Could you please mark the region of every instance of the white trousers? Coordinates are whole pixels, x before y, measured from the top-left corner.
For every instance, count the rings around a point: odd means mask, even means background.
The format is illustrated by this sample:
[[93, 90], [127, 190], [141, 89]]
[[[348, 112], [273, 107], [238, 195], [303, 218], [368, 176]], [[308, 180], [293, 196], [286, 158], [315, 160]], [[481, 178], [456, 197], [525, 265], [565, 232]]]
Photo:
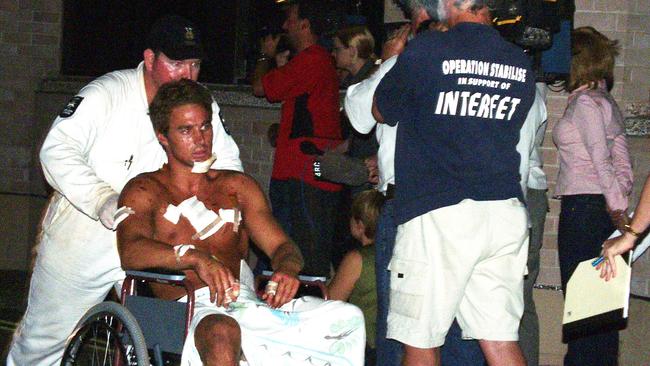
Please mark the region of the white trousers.
[[15, 331], [7, 360], [7, 366], [27, 366], [36, 365], [43, 366], [60, 364], [67, 338], [86, 311], [98, 303], [102, 302], [115, 283], [115, 275], [109, 275], [107, 282], [90, 284], [86, 283], [77, 283], [73, 280], [64, 278], [48, 269], [37, 261], [31, 278], [26, 313]]
[[184, 346], [181, 365], [186, 366], [202, 365], [194, 340], [194, 332], [200, 321], [206, 316], [216, 314], [229, 316], [237, 320], [241, 330], [243, 351], [249, 366], [290, 366], [307, 365], [322, 366], [329, 365], [362, 366], [364, 362], [365, 340], [365, 327], [362, 313], [356, 306], [340, 301], [327, 301], [314, 297], [305, 297], [293, 300], [278, 309], [272, 309], [256, 297], [250, 282], [245, 278], [252, 278], [249, 267], [242, 261], [240, 295], [236, 302], [230, 304], [228, 309], [217, 307], [209, 301], [209, 291], [207, 287], [195, 291], [195, 313]]
[[391, 274], [390, 308], [388, 318], [388, 337], [418, 348], [440, 347], [455, 317], [463, 331], [463, 337], [499, 341], [518, 341], [518, 329], [523, 310], [523, 281], [527, 257], [528, 240], [527, 215], [525, 207], [516, 199], [493, 201], [475, 201], [467, 199], [457, 204], [437, 209], [412, 219], [398, 227], [395, 249], [389, 267]]

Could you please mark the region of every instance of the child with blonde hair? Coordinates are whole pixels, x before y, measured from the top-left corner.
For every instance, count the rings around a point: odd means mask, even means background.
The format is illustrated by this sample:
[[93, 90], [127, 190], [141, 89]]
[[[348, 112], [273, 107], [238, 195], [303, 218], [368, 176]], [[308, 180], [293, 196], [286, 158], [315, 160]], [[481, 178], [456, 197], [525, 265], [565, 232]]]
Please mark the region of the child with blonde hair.
[[385, 201], [385, 196], [375, 190], [367, 190], [358, 194], [352, 203], [350, 219], [350, 229], [352, 236], [361, 243], [361, 247], [347, 253], [343, 259], [334, 277], [328, 286], [329, 298], [335, 300], [348, 301], [361, 309], [364, 315], [367, 341], [366, 348], [366, 365], [375, 365], [375, 343], [377, 308], [377, 300], [375, 270], [375, 249], [374, 244], [377, 222], [382, 207]]

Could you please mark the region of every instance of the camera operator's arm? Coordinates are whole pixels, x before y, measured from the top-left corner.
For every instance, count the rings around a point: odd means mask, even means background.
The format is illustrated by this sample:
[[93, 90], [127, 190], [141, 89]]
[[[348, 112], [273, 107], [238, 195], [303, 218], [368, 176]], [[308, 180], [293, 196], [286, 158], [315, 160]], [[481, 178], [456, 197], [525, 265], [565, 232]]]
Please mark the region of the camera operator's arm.
[[385, 42], [382, 48], [382, 54], [381, 56], [383, 62], [394, 56], [398, 55], [402, 53], [407, 43], [411, 28], [410, 24], [405, 24], [398, 29], [390, 35], [389, 39]]
[[274, 66], [277, 47], [280, 37], [279, 35], [268, 35], [260, 40], [261, 57], [257, 59], [252, 81], [253, 91], [254, 95], [260, 97], [265, 96], [265, 94], [262, 82], [262, 77], [272, 69], [272, 64]]

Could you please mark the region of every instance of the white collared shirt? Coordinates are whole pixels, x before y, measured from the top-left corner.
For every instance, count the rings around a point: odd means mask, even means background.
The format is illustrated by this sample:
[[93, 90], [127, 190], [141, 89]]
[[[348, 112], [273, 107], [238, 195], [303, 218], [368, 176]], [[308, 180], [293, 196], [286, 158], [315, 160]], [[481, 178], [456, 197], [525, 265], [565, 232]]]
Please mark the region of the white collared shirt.
[[353, 128], [363, 134], [368, 134], [376, 124], [376, 137], [379, 144], [378, 154], [379, 183], [377, 188], [381, 192], [386, 192], [388, 184], [394, 184], [395, 179], [394, 174], [394, 161], [397, 126], [391, 126], [381, 123], [378, 124], [372, 115], [372, 106], [374, 93], [377, 87], [384, 76], [396, 63], [397, 56], [393, 56], [382, 63], [373, 75], [361, 82], [350, 86], [347, 90], [344, 102], [345, 110]]
[[521, 177], [520, 184], [525, 198], [526, 196], [527, 188], [542, 190], [548, 189], [546, 176], [542, 168], [543, 164], [541, 149], [547, 125], [546, 92], [546, 83], [536, 83], [536, 88], [535, 97], [526, 119], [521, 128], [520, 133], [520, 139], [516, 147], [521, 157], [519, 170]]

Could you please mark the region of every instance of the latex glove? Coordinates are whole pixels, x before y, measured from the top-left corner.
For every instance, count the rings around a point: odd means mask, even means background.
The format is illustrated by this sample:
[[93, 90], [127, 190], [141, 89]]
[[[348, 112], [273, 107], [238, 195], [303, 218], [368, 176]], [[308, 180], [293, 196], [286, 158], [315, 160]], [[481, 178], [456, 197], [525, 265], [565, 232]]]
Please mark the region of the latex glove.
[[110, 230], [115, 230], [113, 229], [114, 223], [114, 216], [118, 208], [118, 202], [119, 194], [115, 193], [109, 197], [100, 208], [98, 213], [99, 219], [103, 226]]

